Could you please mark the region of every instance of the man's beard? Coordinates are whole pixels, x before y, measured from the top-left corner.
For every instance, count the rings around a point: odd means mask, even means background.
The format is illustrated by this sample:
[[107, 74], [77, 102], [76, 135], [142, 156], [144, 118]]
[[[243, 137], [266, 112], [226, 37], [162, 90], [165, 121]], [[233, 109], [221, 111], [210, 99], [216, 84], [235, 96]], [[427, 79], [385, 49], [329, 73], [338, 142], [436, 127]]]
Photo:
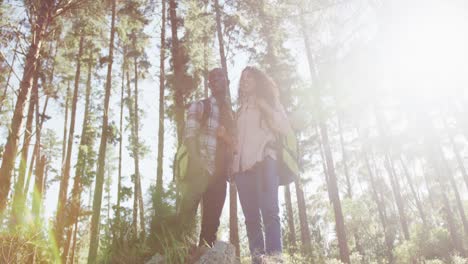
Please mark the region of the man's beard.
[[226, 97], [227, 91], [226, 93], [226, 89], [222, 89], [224, 90], [218, 90], [215, 92], [213, 92], [213, 96], [219, 101], [224, 101]]

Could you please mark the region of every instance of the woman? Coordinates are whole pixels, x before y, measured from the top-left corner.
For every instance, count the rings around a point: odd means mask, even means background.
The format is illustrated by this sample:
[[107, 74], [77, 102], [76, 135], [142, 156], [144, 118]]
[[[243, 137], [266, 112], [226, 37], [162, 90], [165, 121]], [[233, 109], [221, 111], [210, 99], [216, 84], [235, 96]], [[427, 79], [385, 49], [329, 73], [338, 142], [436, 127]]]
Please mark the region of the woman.
[[[275, 84], [265, 73], [254, 67], [246, 67], [242, 73], [239, 88], [239, 98], [240, 106], [236, 116], [237, 130], [236, 153], [233, 164], [233, 171], [241, 205], [245, 218], [248, 240], [253, 264], [261, 263], [263, 256], [280, 256], [282, 249], [278, 200], [279, 174], [275, 144], [278, 135], [282, 134], [286, 135], [291, 129], [283, 108], [279, 101], [279, 93]], [[261, 219], [264, 227], [263, 233]]]

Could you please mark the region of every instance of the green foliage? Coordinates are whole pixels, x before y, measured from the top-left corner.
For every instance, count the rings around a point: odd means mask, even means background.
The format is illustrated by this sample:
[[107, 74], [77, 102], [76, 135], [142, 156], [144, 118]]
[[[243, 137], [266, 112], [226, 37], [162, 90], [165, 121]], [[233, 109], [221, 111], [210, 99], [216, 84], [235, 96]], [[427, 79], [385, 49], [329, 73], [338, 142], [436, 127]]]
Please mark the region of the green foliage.
[[396, 247], [394, 251], [395, 257], [398, 263], [410, 263], [414, 261], [419, 262], [424, 260], [439, 259], [443, 260], [447, 262], [450, 260], [450, 255], [453, 249], [451, 243], [448, 231], [441, 227], [429, 227], [422, 225], [414, 225], [411, 231], [411, 240], [404, 242]]
[[4, 230], [0, 230], [0, 263], [31, 263], [32, 259], [35, 259], [36, 263], [56, 263], [59, 261], [59, 257], [52, 241], [43, 222], [39, 222], [21, 226], [14, 229]]

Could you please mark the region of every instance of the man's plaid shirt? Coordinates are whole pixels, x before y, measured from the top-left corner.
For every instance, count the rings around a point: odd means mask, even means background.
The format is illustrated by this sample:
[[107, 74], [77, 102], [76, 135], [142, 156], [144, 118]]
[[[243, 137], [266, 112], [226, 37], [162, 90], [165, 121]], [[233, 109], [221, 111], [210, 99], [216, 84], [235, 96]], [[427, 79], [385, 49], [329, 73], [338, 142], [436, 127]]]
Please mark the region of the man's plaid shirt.
[[204, 108], [203, 101], [198, 101], [191, 104], [188, 110], [185, 131], [185, 139], [193, 137], [198, 138], [199, 149], [202, 166], [211, 174], [213, 175], [215, 171], [215, 164], [217, 141], [217, 131], [220, 121], [220, 112], [218, 104], [215, 98], [212, 95], [209, 99], [211, 106], [210, 113], [206, 121], [206, 126], [201, 129], [201, 124]]

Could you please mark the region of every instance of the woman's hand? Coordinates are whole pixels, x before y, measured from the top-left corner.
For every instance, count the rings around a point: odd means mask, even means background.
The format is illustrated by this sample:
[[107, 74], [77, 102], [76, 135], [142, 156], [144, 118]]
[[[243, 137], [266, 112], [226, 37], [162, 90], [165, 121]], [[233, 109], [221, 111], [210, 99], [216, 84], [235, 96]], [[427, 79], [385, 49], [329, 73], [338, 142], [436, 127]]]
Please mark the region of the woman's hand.
[[270, 119], [274, 114], [274, 111], [272, 107], [263, 99], [261, 98], [257, 98], [256, 101], [257, 106], [260, 108], [261, 112], [265, 113]]
[[270, 126], [270, 128], [276, 132], [286, 135], [291, 129], [288, 118], [287, 118], [281, 105], [277, 100], [275, 103], [275, 107], [273, 107], [267, 103], [264, 99], [257, 98], [256, 102], [261, 112], [265, 115], [266, 119]]

